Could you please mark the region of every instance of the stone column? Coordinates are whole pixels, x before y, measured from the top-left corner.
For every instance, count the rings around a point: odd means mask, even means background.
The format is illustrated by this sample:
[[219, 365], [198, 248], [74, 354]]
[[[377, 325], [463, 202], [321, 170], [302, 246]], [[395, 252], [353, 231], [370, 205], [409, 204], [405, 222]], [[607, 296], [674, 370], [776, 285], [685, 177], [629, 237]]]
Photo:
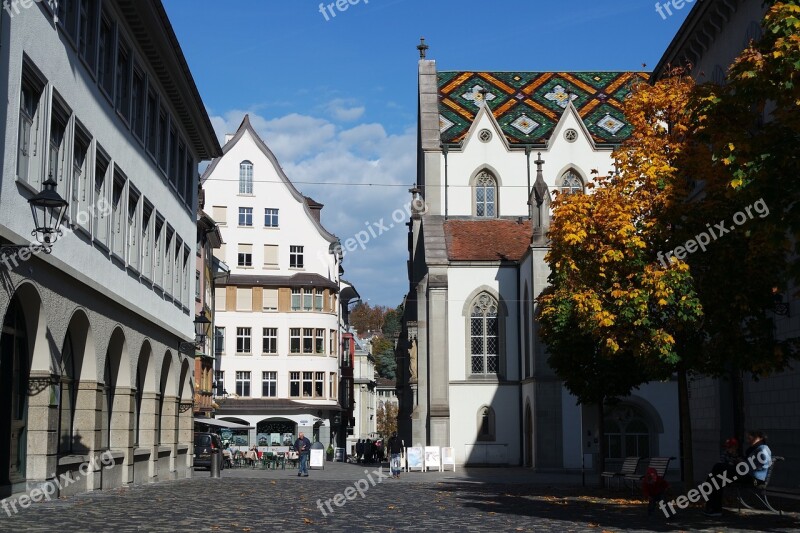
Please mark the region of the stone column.
[[[159, 449], [159, 480], [173, 479], [176, 468], [175, 461], [177, 449], [179, 399], [174, 396], [165, 396], [163, 403], [161, 422], [161, 439]], [[166, 451], [169, 448], [169, 454], [161, 457]]]
[[112, 414], [110, 448], [115, 455], [121, 453], [121, 458], [115, 457], [115, 466], [110, 469], [103, 469], [103, 488], [112, 488], [133, 482], [133, 446], [134, 438], [133, 429], [134, 425], [135, 397], [131, 388], [127, 387], [118, 387], [115, 391]]
[[58, 445], [59, 411], [56, 401], [57, 376], [53, 376], [48, 372], [34, 372], [30, 373], [26, 428], [26, 442], [20, 445], [25, 445], [26, 451], [25, 472], [20, 472], [29, 482], [43, 481], [56, 476]]
[[[77, 396], [74, 417], [74, 426], [75, 440], [73, 444], [73, 455], [77, 456], [82, 455], [86, 459], [95, 454], [101, 453], [105, 448], [105, 444], [103, 440], [105, 421], [103, 409], [104, 384], [94, 381], [79, 381], [77, 385]], [[101, 477], [90, 471], [88, 476], [73, 476], [78, 478], [78, 482], [63, 493], [67, 494], [101, 489]], [[64, 472], [70, 470], [74, 471], [80, 463], [64, 468]], [[59, 474], [63, 473], [59, 467]]]
[[[156, 433], [156, 425], [158, 413], [158, 394], [153, 392], [143, 392], [142, 397], [139, 418], [139, 437], [138, 447], [135, 452], [134, 475], [134, 482], [138, 484], [151, 482], [158, 475], [157, 462], [157, 448], [156, 443], [158, 439]], [[147, 466], [141, 465], [142, 462]]]
[[430, 445], [435, 446], [446, 447], [450, 445], [450, 433], [449, 424], [450, 420], [449, 401], [449, 367], [448, 326], [447, 322], [448, 312], [447, 300], [448, 294], [446, 272], [432, 270], [429, 279], [428, 310], [428, 325], [429, 351], [428, 361], [429, 369], [430, 425]]
[[428, 353], [428, 337], [429, 333], [428, 324], [427, 281], [427, 276], [417, 285], [418, 333], [417, 360], [417, 379], [416, 386], [418, 393], [411, 415], [412, 441], [407, 446], [424, 445], [428, 443], [427, 423], [428, 417], [428, 364], [429, 360]]
[[177, 447], [186, 447], [185, 453], [178, 456], [179, 464], [175, 465], [179, 477], [191, 477], [193, 461], [193, 430], [194, 426], [193, 419], [194, 415], [191, 402], [187, 400], [179, 409], [178, 422], [179, 427], [178, 432]]

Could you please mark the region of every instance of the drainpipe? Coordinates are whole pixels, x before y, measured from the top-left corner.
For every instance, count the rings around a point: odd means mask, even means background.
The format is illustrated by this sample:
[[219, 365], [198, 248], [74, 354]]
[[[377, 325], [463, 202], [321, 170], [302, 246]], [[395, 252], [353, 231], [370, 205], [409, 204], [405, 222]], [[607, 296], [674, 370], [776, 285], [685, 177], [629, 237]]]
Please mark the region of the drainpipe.
[[442, 150], [444, 158], [445, 167], [445, 171], [444, 198], [444, 217], [446, 221], [448, 217], [448, 155], [449, 149], [448, 145], [444, 144], [442, 146]]

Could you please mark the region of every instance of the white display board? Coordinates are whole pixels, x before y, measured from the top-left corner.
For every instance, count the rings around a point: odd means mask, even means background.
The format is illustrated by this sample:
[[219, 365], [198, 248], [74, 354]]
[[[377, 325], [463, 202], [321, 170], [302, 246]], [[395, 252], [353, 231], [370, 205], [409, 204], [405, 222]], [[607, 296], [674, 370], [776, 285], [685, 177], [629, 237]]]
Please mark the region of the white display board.
[[324, 463], [325, 449], [310, 449], [310, 457], [309, 468], [317, 468], [324, 469]]
[[422, 447], [410, 447], [406, 449], [406, 471], [410, 471], [416, 469], [423, 471], [424, 469], [424, 451]]
[[450, 447], [443, 447], [441, 450], [441, 470], [444, 471], [446, 466], [452, 465], [454, 473], [456, 469], [454, 448]]
[[433, 468], [441, 472], [440, 448], [433, 446], [425, 446], [424, 470], [427, 471]]

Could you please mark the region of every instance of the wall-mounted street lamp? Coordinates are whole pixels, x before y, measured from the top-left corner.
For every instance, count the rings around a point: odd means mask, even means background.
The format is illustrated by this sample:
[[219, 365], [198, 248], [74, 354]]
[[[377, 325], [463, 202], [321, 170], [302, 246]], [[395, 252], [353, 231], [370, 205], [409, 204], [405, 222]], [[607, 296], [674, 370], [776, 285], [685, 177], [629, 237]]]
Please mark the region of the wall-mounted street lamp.
[[206, 342], [208, 328], [211, 323], [204, 310], [200, 314], [196, 316], [194, 321], [195, 329], [195, 342], [181, 342], [179, 346], [179, 351], [188, 355], [195, 356], [194, 351], [202, 348]]
[[[54, 242], [62, 235], [61, 225], [69, 203], [56, 192], [57, 183], [51, 176], [43, 184], [43, 190], [38, 193], [28, 200], [34, 221], [34, 229], [31, 234], [39, 244], [39, 249], [46, 253], [50, 253]], [[12, 253], [24, 248], [30, 248], [30, 245], [2, 245], [0, 249], [0, 255], [7, 253]]]

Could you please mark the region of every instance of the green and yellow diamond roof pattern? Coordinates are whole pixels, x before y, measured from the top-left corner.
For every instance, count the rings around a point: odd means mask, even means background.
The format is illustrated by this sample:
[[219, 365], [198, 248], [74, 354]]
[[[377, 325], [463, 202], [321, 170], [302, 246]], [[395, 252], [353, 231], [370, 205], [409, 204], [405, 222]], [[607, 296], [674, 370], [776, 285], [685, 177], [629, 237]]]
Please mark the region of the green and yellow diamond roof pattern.
[[632, 127], [623, 114], [623, 102], [634, 84], [648, 80], [649, 74], [637, 72], [484, 72], [447, 71], [438, 73], [440, 131], [442, 143], [455, 143], [464, 139], [484, 100], [511, 144], [543, 143], [549, 138], [567, 106], [572, 102], [595, 142], [601, 144], [618, 144], [630, 136]]

